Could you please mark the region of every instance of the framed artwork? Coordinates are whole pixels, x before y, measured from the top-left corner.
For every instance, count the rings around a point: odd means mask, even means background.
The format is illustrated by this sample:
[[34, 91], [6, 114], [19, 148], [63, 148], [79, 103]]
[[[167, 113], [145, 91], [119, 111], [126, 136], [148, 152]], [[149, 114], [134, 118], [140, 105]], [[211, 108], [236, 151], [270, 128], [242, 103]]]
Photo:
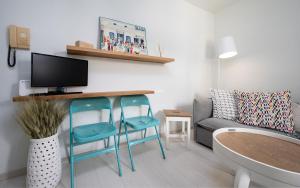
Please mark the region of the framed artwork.
[[148, 54], [146, 36], [146, 31], [145, 27], [135, 25], [115, 20], [103, 17], [99, 17], [99, 27], [100, 31], [99, 44], [100, 49], [111, 51], [125, 52], [131, 54]]

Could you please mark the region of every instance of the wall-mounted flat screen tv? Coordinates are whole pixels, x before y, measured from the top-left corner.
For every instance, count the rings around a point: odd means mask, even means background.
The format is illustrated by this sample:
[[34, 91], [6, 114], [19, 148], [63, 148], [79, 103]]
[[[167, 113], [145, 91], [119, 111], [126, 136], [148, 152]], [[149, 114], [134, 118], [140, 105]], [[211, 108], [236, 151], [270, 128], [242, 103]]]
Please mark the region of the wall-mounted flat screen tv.
[[31, 60], [31, 87], [55, 87], [60, 88], [58, 87], [79, 86], [88, 86], [88, 60], [83, 60], [71, 58], [55, 56], [51, 55], [35, 53], [32, 53]]

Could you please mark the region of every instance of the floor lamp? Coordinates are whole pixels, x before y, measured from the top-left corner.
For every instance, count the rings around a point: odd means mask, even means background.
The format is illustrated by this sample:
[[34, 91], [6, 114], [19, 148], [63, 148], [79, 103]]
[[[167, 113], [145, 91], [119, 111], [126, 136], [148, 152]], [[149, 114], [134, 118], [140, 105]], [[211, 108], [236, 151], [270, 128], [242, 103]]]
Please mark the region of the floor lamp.
[[221, 60], [224, 59], [230, 58], [236, 56], [238, 53], [236, 49], [235, 42], [234, 43], [234, 38], [231, 36], [226, 36], [221, 39], [218, 44], [218, 71], [217, 88], [221, 87], [220, 86], [221, 68]]

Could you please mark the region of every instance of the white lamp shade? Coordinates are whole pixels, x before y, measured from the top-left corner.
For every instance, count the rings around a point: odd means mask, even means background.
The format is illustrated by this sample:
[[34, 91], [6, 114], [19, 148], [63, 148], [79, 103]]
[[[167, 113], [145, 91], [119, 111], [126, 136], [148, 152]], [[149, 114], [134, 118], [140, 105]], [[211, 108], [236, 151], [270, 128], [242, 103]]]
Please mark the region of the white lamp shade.
[[228, 36], [223, 38], [222, 38], [219, 43], [218, 46], [218, 57], [221, 59], [229, 58], [234, 56], [238, 54], [236, 48], [234, 40], [234, 38], [230, 36]]

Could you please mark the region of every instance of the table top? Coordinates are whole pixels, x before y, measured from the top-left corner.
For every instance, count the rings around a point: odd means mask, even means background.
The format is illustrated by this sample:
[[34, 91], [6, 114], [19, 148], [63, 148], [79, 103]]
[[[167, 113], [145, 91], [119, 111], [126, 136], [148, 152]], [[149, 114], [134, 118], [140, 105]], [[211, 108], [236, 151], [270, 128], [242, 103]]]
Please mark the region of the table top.
[[13, 102], [22, 102], [32, 100], [33, 98], [37, 100], [67, 100], [85, 98], [105, 97], [111, 97], [124, 96], [135, 95], [154, 94], [154, 91], [152, 90], [131, 90], [129, 91], [112, 91], [92, 92], [85, 93], [71, 94], [51, 95], [31, 96], [19, 96], [13, 97]]
[[222, 132], [216, 135], [216, 139], [222, 144], [226, 147], [244, 156], [271, 166], [290, 171], [300, 173], [300, 145], [295, 143], [291, 142], [278, 138], [261, 134], [252, 133], [244, 132]]
[[163, 110], [163, 111], [166, 117], [192, 117], [192, 114], [191, 113], [180, 110], [176, 110], [172, 109], [173, 110], [167, 109]]

